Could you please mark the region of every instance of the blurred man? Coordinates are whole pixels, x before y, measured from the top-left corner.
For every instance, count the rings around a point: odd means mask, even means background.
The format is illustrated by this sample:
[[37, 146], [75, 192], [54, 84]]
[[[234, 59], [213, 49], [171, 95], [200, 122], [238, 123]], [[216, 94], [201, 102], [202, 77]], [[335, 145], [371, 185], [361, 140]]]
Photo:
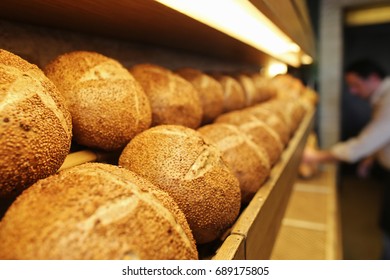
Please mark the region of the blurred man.
[[385, 71], [380, 66], [369, 60], [359, 60], [347, 67], [345, 71], [345, 80], [349, 88], [350, 93], [370, 102], [372, 109], [372, 115], [369, 123], [363, 129], [358, 136], [336, 144], [329, 150], [324, 150], [306, 149], [303, 156], [303, 161], [307, 163], [318, 163], [336, 161], [342, 161], [350, 163], [354, 163], [362, 160], [358, 168], [358, 174], [366, 177], [374, 159], [386, 170], [386, 183], [381, 215], [380, 224], [384, 232], [384, 246], [383, 259], [390, 259], [390, 77], [387, 77]]

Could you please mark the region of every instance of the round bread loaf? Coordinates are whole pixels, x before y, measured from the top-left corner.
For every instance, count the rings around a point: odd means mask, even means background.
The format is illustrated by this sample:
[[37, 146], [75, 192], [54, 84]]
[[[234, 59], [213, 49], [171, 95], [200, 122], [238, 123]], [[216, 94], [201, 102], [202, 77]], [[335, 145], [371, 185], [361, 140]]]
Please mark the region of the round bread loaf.
[[219, 82], [210, 76], [196, 69], [190, 68], [183, 68], [176, 71], [178, 74], [193, 84], [199, 95], [202, 106], [203, 115], [202, 118], [202, 124], [207, 124], [212, 122], [216, 117], [222, 113], [223, 109], [224, 98], [224, 94], [222, 86]]
[[200, 99], [196, 90], [191, 83], [169, 70], [160, 66], [149, 64], [138, 64], [131, 68], [130, 71], [143, 88], [150, 102], [152, 110], [152, 126], [164, 124], [170, 124], [181, 125], [192, 128], [196, 128], [200, 125], [202, 117], [202, 108]]
[[39, 181], [21, 194], [8, 210], [0, 224], [0, 237], [2, 244], [0, 259], [198, 259], [195, 243], [184, 215], [170, 196], [144, 179], [129, 171], [112, 165], [93, 163], [89, 163], [71, 168]]
[[305, 110], [304, 106], [300, 103], [299, 99], [283, 98], [281, 99], [275, 99], [271, 101], [260, 104], [262, 106], [276, 113], [283, 118], [285, 122], [288, 126], [290, 131], [290, 135], [292, 135], [299, 125], [306, 111]]
[[231, 76], [227, 75], [216, 75], [215, 77], [220, 83], [222, 85], [224, 97], [223, 104], [223, 111], [224, 113], [244, 108], [246, 105], [245, 93], [240, 83], [236, 79]]
[[277, 97], [280, 98], [291, 98], [295, 99], [300, 97], [303, 93], [305, 87], [301, 81], [297, 78], [296, 78], [289, 74], [282, 74], [284, 75], [279, 75], [275, 76], [272, 80], [272, 84], [276, 87], [277, 91]]
[[97, 53], [82, 51], [76, 51], [61, 55], [49, 63], [45, 69], [46, 74], [54, 83], [66, 99], [67, 104], [72, 116], [74, 140], [81, 145], [111, 151], [121, 149], [138, 133], [148, 128], [151, 123], [151, 108], [146, 96], [141, 87], [127, 70], [121, 64], [114, 60]]
[[239, 125], [239, 129], [243, 132], [256, 144], [264, 149], [268, 155], [271, 166], [277, 162], [280, 157], [283, 150], [283, 144], [278, 134], [269, 126], [265, 123], [257, 119], [253, 121], [244, 122]]
[[271, 99], [276, 97], [277, 95], [277, 90], [276, 88], [270, 80], [270, 79], [258, 73], [255, 73], [251, 75], [251, 76], [254, 82], [257, 92], [258, 99], [257, 97], [258, 102], [263, 102]]
[[119, 164], [144, 177], [171, 195], [185, 214], [195, 239], [198, 244], [206, 243], [215, 240], [233, 223], [239, 214], [240, 206], [240, 191], [239, 182], [222, 159], [222, 155], [216, 147], [206, 144], [200, 134], [192, 129], [181, 126], [171, 125], [162, 125], [151, 128], [136, 136], [124, 149], [119, 159]]
[[291, 119], [292, 119], [292, 131], [296, 131], [305, 115], [307, 111], [307, 107], [305, 105], [303, 100], [301, 99], [295, 99], [293, 100], [289, 100], [289, 102], [286, 102], [286, 107]]
[[251, 106], [257, 103], [258, 100], [256, 100], [257, 96], [257, 90], [253, 80], [249, 75], [245, 74], [240, 74], [236, 76], [236, 77], [239, 82], [244, 90], [246, 103], [246, 107]]
[[266, 152], [269, 162], [271, 166], [278, 160], [283, 150], [283, 144], [278, 134], [269, 126], [264, 122], [261, 121], [249, 112], [245, 111], [236, 111], [229, 114], [223, 118], [216, 120], [216, 123], [228, 123], [237, 126], [239, 130], [243, 132], [252, 141], [258, 146]]
[[206, 142], [214, 145], [221, 151], [223, 158], [227, 163], [237, 178], [240, 184], [242, 203], [248, 203], [270, 174], [270, 164], [269, 159], [264, 150], [256, 144], [235, 126], [229, 124], [219, 123], [209, 124], [198, 129], [204, 138]]
[[63, 162], [70, 149], [72, 134], [71, 118], [63, 99], [54, 85], [43, 73], [38, 67], [29, 63], [18, 56], [4, 50], [0, 50], [0, 175], [0, 196], [14, 197], [25, 188], [38, 180], [56, 172]]
[[279, 136], [283, 144], [285, 145], [289, 142], [291, 130], [287, 123], [284, 119], [284, 114], [278, 111], [274, 111], [260, 104], [249, 108], [242, 111], [248, 112], [256, 118], [261, 121], [262, 121], [272, 128]]
[[[289, 132], [289, 138], [290, 138], [293, 132], [292, 127], [292, 121], [289, 114], [284, 105], [276, 99], [275, 100], [264, 102], [258, 105], [253, 107], [253, 112], [257, 115], [255, 116], [260, 116], [261, 113], [257, 113], [256, 111], [260, 111], [259, 107], [260, 109], [268, 112], [271, 114], [275, 115], [280, 118], [287, 128]], [[248, 108], [249, 112], [252, 108]]]

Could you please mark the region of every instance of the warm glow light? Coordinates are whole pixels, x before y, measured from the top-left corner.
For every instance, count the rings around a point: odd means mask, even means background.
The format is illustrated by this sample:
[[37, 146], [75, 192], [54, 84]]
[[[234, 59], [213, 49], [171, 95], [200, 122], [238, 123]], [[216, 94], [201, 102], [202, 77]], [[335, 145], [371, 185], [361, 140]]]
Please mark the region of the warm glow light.
[[279, 74], [286, 74], [288, 70], [288, 66], [284, 63], [275, 61], [271, 62], [265, 67], [265, 75], [269, 77], [273, 77]]
[[301, 62], [299, 58], [300, 47], [296, 44], [254, 6], [248, 0], [155, 0], [161, 3], [220, 31], [260, 50], [293, 66], [298, 67]]
[[373, 24], [381, 24], [390, 22], [390, 5], [385, 5], [383, 6], [376, 6], [363, 8], [359, 8], [346, 11], [345, 20], [347, 25], [350, 26], [368, 25]]
[[313, 63], [313, 61], [312, 57], [306, 54], [304, 54], [303, 56], [302, 54], [301, 60], [302, 64], [308, 64], [306, 65]]

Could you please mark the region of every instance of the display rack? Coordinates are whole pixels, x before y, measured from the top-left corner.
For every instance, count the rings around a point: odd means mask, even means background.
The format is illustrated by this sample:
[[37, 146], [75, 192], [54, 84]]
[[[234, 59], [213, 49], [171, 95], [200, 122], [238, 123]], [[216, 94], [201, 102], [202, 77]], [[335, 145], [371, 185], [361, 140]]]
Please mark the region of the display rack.
[[218, 260], [245, 259], [269, 259], [288, 203], [292, 188], [297, 176], [297, 172], [301, 157], [307, 138], [313, 127], [314, 111], [307, 113], [281, 157], [279, 161], [273, 168], [269, 178], [266, 183], [262, 186], [248, 205], [241, 214], [231, 230], [229, 235], [217, 251], [213, 259]]
[[[84, 33], [115, 39], [114, 50], [119, 53], [128, 46], [117, 41], [140, 43], [160, 47], [169, 47], [172, 51], [179, 50], [189, 51], [210, 60], [206, 67], [212, 68], [215, 58], [223, 59], [232, 63], [237, 63], [237, 69], [240, 69], [239, 64], [263, 65], [270, 57], [266, 54], [210, 27], [164, 6], [156, 1], [146, 0], [114, 0], [110, 1], [100, 0], [93, 1], [89, 0], [72, 1], [60, 0], [27, 0], [23, 1], [1, 0], [0, 5], [0, 32], [5, 38], [2, 45], [12, 46], [10, 50], [43, 64], [65, 50], [72, 49], [74, 45], [63, 47], [63, 40], [75, 40], [79, 43]], [[210, 258], [217, 260], [228, 259], [269, 259], [290, 195], [292, 186], [296, 176], [299, 162], [306, 139], [313, 126], [314, 112], [308, 112], [278, 162], [273, 168], [268, 180], [245, 208], [234, 225]], [[310, 55], [315, 56], [312, 33], [306, 12], [300, 0], [290, 1], [252, 0], [251, 2], [298, 44]], [[112, 159], [111, 155], [92, 151], [80, 151], [69, 154], [61, 169], [91, 161], [106, 161]], [[37, 25], [33, 39], [29, 42], [29, 37], [33, 28], [23, 31], [27, 23], [29, 27]], [[84, 47], [86, 43], [100, 44], [89, 37], [82, 42]], [[60, 39], [57, 33], [61, 30], [67, 30], [67, 35]], [[135, 48], [132, 53], [144, 55], [142, 48]], [[113, 47], [104, 40], [102, 48], [107, 50]], [[166, 56], [164, 52], [156, 52], [155, 55]], [[53, 28], [53, 39], [49, 36]], [[72, 31], [81, 32], [75, 36]], [[191, 61], [199, 61], [198, 56]], [[1, 21], [7, 21], [6, 25]], [[41, 27], [46, 28], [42, 32]]]
[[[283, 152], [279, 161], [272, 169], [268, 179], [241, 213], [234, 225], [213, 256], [208, 256], [209, 252], [200, 257], [218, 260], [247, 259], [269, 259], [289, 200], [292, 188], [295, 182], [302, 152], [306, 142], [307, 138], [313, 127], [314, 111], [311, 111], [306, 114], [299, 127]], [[97, 152], [90, 150], [84, 150], [69, 154], [66, 159], [60, 170], [88, 162], [115, 160], [118, 155], [107, 153]]]

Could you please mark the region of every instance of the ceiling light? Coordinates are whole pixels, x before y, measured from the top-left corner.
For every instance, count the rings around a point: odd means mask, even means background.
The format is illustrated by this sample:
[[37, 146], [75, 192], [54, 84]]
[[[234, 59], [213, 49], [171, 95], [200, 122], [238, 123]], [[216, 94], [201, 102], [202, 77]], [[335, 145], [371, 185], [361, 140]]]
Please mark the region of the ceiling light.
[[375, 24], [381, 24], [390, 22], [390, 5], [385, 6], [377, 6], [362, 8], [347, 10], [345, 16], [345, 21], [348, 26], [355, 26]]
[[218, 30], [251, 46], [285, 62], [293, 66], [298, 67], [301, 62], [300, 60], [301, 48], [295, 43], [273, 23], [252, 4], [246, 0], [155, 0], [190, 17]]
[[288, 70], [288, 66], [284, 63], [276, 61], [270, 61], [266, 66], [264, 70], [263, 70], [265, 75], [269, 77], [273, 77], [279, 74], [286, 74]]

